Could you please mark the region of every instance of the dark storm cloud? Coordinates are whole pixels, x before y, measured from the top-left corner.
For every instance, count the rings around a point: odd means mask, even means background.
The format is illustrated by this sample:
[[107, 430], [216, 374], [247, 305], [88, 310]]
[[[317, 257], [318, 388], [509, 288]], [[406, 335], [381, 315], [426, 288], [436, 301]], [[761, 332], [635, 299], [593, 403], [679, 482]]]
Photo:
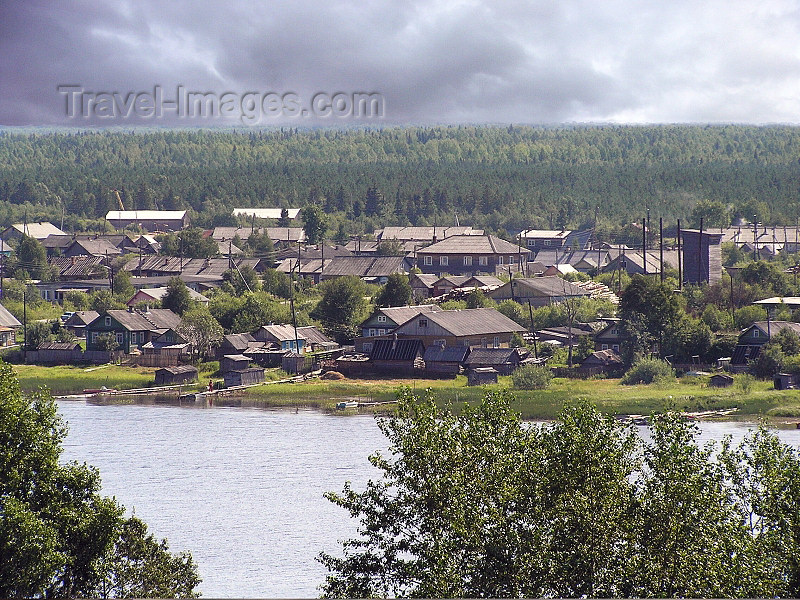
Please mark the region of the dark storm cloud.
[[[65, 119], [65, 96], [55, 91], [58, 84], [77, 84], [90, 91], [128, 92], [151, 91], [157, 83], [172, 97], [178, 84], [197, 92], [294, 92], [307, 102], [315, 92], [379, 92], [386, 100], [386, 122], [563, 122], [567, 121], [684, 122], [695, 121], [800, 122], [800, 20], [795, 2], [588, 2], [434, 2], [202, 2], [114, 1], [0, 3], [0, 124], [189, 124], [175, 119], [104, 120]], [[204, 119], [193, 124], [224, 124], [221, 120]]]

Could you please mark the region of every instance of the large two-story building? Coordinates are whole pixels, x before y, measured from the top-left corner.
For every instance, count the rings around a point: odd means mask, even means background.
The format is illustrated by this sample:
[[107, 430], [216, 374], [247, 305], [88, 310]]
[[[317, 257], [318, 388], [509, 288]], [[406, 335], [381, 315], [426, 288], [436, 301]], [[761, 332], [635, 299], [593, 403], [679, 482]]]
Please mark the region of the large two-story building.
[[480, 273], [493, 273], [504, 270], [508, 266], [512, 266], [527, 262], [530, 254], [527, 249], [492, 235], [460, 235], [450, 237], [417, 251], [416, 256], [416, 266], [424, 273], [460, 275], [476, 275]]

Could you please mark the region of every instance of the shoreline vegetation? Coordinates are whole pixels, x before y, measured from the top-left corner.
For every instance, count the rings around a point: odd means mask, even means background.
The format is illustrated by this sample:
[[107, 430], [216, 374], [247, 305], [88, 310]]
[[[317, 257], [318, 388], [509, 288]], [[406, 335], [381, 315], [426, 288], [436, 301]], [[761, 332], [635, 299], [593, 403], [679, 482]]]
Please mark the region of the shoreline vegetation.
[[[744, 385], [739, 382], [726, 389], [709, 387], [707, 377], [685, 377], [675, 380], [647, 385], [622, 385], [619, 379], [598, 379], [582, 380], [554, 378], [546, 390], [519, 390], [513, 388], [511, 377], [500, 377], [498, 385], [468, 387], [464, 375], [453, 379], [365, 378], [330, 381], [311, 379], [301, 382], [260, 385], [214, 398], [212, 403], [218, 406], [241, 406], [257, 408], [310, 408], [333, 412], [338, 402], [346, 401], [386, 403], [394, 400], [399, 389], [406, 387], [417, 393], [431, 387], [441, 405], [479, 402], [486, 391], [510, 390], [514, 395], [513, 409], [527, 420], [556, 419], [566, 402], [585, 398], [604, 413], [615, 415], [645, 415], [670, 409], [689, 412], [737, 409], [733, 414], [722, 418], [729, 420], [755, 420], [766, 417], [778, 425], [796, 425], [800, 420], [800, 390], [774, 390], [771, 381], [748, 380]], [[112, 366], [88, 369], [75, 366], [44, 367], [31, 365], [13, 365], [23, 389], [26, 393], [45, 386], [54, 396], [79, 395], [83, 390], [105, 387], [118, 390], [144, 388], [152, 384], [155, 368]], [[107, 403], [138, 401], [130, 396], [103, 396], [95, 399]], [[201, 383], [182, 387], [187, 392], [203, 389], [209, 378], [219, 380], [201, 371]], [[388, 412], [392, 404], [359, 407], [358, 412]], [[278, 380], [282, 374], [278, 370], [267, 374]], [[165, 394], [160, 400], [170, 400]]]

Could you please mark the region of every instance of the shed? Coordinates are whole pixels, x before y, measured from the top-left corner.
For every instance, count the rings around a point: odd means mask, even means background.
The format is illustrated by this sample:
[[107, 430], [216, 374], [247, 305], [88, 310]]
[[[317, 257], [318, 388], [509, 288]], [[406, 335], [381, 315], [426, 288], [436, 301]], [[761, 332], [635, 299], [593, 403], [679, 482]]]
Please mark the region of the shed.
[[470, 348], [466, 346], [442, 346], [437, 344], [430, 346], [425, 350], [424, 359], [426, 373], [437, 375], [450, 376], [454, 377], [462, 372], [463, 368], [462, 364], [469, 353]]
[[779, 373], [774, 376], [774, 389], [779, 390], [795, 389], [796, 385], [795, 380], [795, 375], [788, 373]]
[[35, 353], [31, 352], [28, 353], [28, 362], [33, 362], [47, 364], [70, 364], [80, 362], [83, 357], [83, 353], [80, 344], [76, 342], [54, 342], [44, 342], [39, 345]]
[[599, 350], [592, 353], [581, 363], [581, 367], [588, 368], [600, 367], [607, 372], [618, 370], [624, 368], [624, 363], [618, 353], [612, 349]]
[[305, 355], [294, 352], [288, 352], [281, 358], [281, 366], [284, 371], [288, 373], [297, 374], [307, 373], [313, 369], [314, 362], [312, 357], [306, 357]]
[[509, 375], [517, 368], [524, 357], [523, 352], [526, 356], [528, 352], [517, 348], [474, 348], [470, 353], [465, 362], [466, 367], [471, 370], [489, 367], [493, 368], [499, 373], [505, 375]]
[[723, 388], [732, 386], [734, 382], [734, 378], [730, 375], [719, 373], [711, 376], [710, 379], [709, 386], [714, 387]]
[[492, 367], [477, 367], [469, 371], [467, 375], [468, 383], [469, 386], [497, 383], [498, 381], [498, 371]]
[[250, 367], [248, 368], [229, 371], [224, 373], [223, 377], [225, 386], [230, 387], [246, 385], [251, 385], [263, 382], [265, 378], [264, 375], [264, 369], [259, 367]]
[[189, 365], [165, 367], [155, 370], [155, 386], [176, 385], [194, 382], [198, 380], [199, 373], [196, 367]]
[[250, 358], [241, 354], [234, 354], [232, 355], [224, 355], [220, 360], [220, 370], [223, 374], [229, 371], [233, 371], [247, 369], [250, 365]]

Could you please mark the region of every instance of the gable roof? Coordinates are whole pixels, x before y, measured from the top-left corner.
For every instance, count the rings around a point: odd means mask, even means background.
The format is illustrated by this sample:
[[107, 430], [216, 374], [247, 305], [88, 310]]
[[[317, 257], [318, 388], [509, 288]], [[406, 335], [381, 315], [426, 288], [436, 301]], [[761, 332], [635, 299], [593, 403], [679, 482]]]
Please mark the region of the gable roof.
[[401, 325], [409, 320], [422, 313], [438, 312], [442, 310], [438, 305], [432, 304], [422, 304], [424, 305], [393, 307], [379, 308], [363, 323], [365, 324], [371, 320], [377, 315], [382, 314], [397, 325]]
[[[147, 312], [132, 311], [115, 309], [106, 312], [106, 314], [114, 319], [123, 327], [131, 331], [151, 331], [159, 329], [175, 329], [181, 324], [181, 317], [168, 309], [152, 309]], [[92, 323], [103, 317], [102, 315], [96, 319]]]
[[375, 341], [370, 356], [370, 360], [379, 360], [406, 361], [413, 360], [425, 350], [421, 340], [417, 339], [383, 339]]
[[303, 326], [297, 328], [298, 332], [298, 336], [300, 336], [310, 343], [317, 344], [323, 344], [330, 343], [333, 341], [324, 334], [315, 326]]
[[483, 230], [475, 230], [470, 226], [439, 227], [427, 226], [408, 226], [404, 227], [385, 227], [381, 230], [376, 230], [375, 235], [376, 239], [381, 240], [389, 240], [393, 239], [401, 241], [433, 241], [434, 237], [439, 240], [458, 235], [483, 235]]
[[13, 224], [5, 231], [13, 230], [21, 234], [40, 240], [45, 239], [51, 235], [59, 235], [64, 236], [69, 235], [50, 222], [35, 222], [33, 223], [21, 223]]
[[0, 326], [5, 327], [13, 328], [17, 328], [22, 327], [22, 323], [15, 317], [0, 303]]
[[[156, 287], [152, 288], [143, 288], [137, 291], [134, 295], [128, 302], [129, 305], [138, 295], [143, 294], [160, 301], [165, 297], [169, 288], [167, 287]], [[187, 288], [191, 299], [200, 302], [209, 302], [208, 298], [190, 288]]]
[[70, 316], [64, 324], [66, 326], [84, 326], [90, 323], [99, 317], [99, 313], [96, 311], [89, 310], [91, 311], [76, 311]]
[[[274, 324], [272, 325], [264, 325], [259, 328], [259, 332], [262, 331], [268, 333], [273, 338], [279, 341], [291, 341], [296, 339], [294, 326], [286, 324]], [[306, 338], [301, 332], [299, 327], [297, 330], [297, 338], [300, 340], [305, 340]]]
[[234, 208], [232, 212], [233, 216], [244, 215], [264, 219], [280, 219], [283, 210], [287, 210], [287, 217], [290, 219], [296, 219], [300, 212], [300, 208]]
[[545, 276], [529, 278], [516, 278], [487, 294], [491, 297], [503, 298], [511, 296], [511, 286], [514, 286], [514, 296], [524, 296], [541, 297], [590, 296], [591, 293], [557, 276]]
[[323, 271], [323, 277], [342, 276], [353, 275], [361, 278], [374, 277], [385, 277], [395, 273], [407, 273], [408, 266], [403, 256], [341, 256], [333, 258]]
[[785, 329], [790, 329], [799, 335], [800, 335], [800, 323], [784, 321], [757, 321], [751, 326], [745, 329], [740, 335], [744, 335], [755, 327], [761, 330], [766, 336], [769, 331], [770, 338]]
[[[445, 310], [427, 313], [426, 317], [453, 336], [458, 337], [477, 335], [492, 335], [502, 333], [522, 332], [526, 329], [493, 308], [477, 308], [475, 309], [453, 310]], [[395, 331], [400, 334], [407, 322]]]
[[102, 256], [108, 254], [116, 255], [121, 254], [121, 250], [114, 244], [106, 238], [98, 238], [94, 239], [76, 239], [67, 247], [66, 252], [70, 252], [75, 247], [82, 249], [86, 254], [94, 256]]
[[530, 253], [527, 249], [492, 235], [459, 235], [450, 237], [417, 251], [418, 254], [526, 254]]
[[141, 221], [146, 220], [181, 220], [185, 218], [187, 211], [183, 210], [168, 211], [164, 210], [131, 210], [125, 211], [113, 210], [107, 212], [106, 219], [110, 221], [115, 220]]

